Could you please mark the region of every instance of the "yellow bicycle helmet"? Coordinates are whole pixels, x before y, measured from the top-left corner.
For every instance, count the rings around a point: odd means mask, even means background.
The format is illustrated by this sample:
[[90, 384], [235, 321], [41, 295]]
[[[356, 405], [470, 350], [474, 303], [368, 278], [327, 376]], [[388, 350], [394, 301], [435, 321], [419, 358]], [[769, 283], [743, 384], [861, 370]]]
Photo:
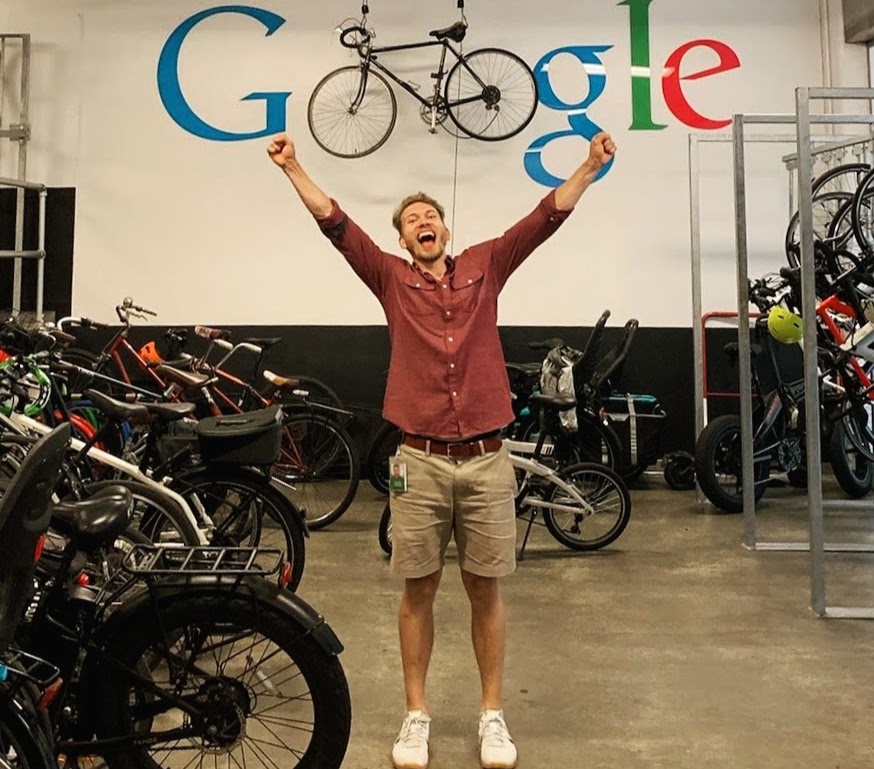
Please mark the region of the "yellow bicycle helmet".
[[803, 321], [801, 317], [781, 306], [775, 305], [769, 311], [767, 321], [768, 330], [772, 337], [782, 344], [795, 344], [801, 341], [803, 337]]

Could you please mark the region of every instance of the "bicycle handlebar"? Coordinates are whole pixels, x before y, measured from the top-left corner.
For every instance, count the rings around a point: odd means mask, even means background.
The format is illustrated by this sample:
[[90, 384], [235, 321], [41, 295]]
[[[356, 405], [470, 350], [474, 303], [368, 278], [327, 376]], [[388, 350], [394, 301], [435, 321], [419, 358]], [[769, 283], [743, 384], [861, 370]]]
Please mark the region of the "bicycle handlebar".
[[57, 327], [61, 332], [66, 333], [63, 326], [67, 323], [85, 328], [108, 328], [109, 324], [93, 320], [87, 317], [67, 316], [57, 321]]
[[[340, 34], [340, 42], [343, 47], [352, 49], [356, 49], [363, 45], [368, 43], [373, 36], [372, 32], [362, 26], [356, 25], [343, 30]], [[359, 34], [363, 39], [352, 42], [347, 37], [352, 34]]]

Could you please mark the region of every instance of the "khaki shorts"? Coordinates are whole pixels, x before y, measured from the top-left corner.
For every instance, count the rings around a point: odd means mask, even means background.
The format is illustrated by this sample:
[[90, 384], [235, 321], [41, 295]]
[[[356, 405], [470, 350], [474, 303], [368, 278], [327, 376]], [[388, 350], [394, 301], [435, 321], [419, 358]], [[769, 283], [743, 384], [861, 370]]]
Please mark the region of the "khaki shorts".
[[516, 491], [515, 474], [506, 448], [477, 457], [453, 458], [431, 454], [401, 444], [398, 455], [407, 464], [407, 492], [391, 493], [392, 531], [392, 571], [406, 578], [420, 578], [438, 571], [443, 567], [446, 548], [454, 532], [460, 569], [479, 576], [500, 577], [513, 573], [516, 565], [515, 549], [516, 531], [514, 498]]

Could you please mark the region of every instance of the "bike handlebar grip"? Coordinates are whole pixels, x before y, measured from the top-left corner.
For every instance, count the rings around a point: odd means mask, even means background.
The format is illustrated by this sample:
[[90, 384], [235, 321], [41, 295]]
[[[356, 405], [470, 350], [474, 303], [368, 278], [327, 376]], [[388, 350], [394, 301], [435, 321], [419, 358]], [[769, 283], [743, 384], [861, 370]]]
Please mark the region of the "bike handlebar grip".
[[78, 340], [74, 335], [69, 334], [65, 332], [60, 329], [56, 328], [51, 331], [50, 335], [58, 340], [69, 344], [74, 343]]
[[[357, 48], [363, 42], [365, 42], [370, 39], [370, 34], [366, 28], [359, 26], [354, 26], [343, 30], [340, 35], [340, 42], [344, 47], [351, 48]], [[348, 35], [355, 33], [362, 35], [363, 39], [362, 41], [348, 42]]]
[[234, 350], [234, 345], [230, 342], [225, 339], [221, 338], [216, 338], [212, 341], [214, 341], [216, 345], [224, 349], [229, 350]]

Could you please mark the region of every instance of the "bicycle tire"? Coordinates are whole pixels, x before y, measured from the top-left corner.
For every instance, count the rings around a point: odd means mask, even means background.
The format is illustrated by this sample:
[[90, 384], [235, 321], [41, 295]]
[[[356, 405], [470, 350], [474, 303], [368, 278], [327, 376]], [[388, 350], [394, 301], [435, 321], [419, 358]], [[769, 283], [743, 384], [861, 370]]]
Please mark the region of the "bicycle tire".
[[[814, 239], [822, 241], [829, 237], [833, 224], [843, 205], [853, 199], [853, 193], [840, 191], [824, 192], [813, 198]], [[799, 266], [794, 251], [800, 244], [800, 215], [797, 210], [791, 218], [784, 239], [784, 246], [790, 266], [794, 268]]]
[[389, 471], [388, 466], [389, 458], [397, 453], [401, 434], [397, 427], [386, 421], [376, 433], [370, 445], [364, 465], [366, 476], [373, 488], [383, 494], [389, 494]]
[[481, 48], [461, 56], [448, 73], [445, 85], [444, 96], [449, 117], [461, 131], [471, 137], [484, 141], [500, 141], [516, 135], [528, 125], [535, 114], [538, 102], [538, 91], [536, 81], [530, 67], [516, 54], [500, 48]]
[[871, 165], [864, 163], [850, 163], [840, 165], [827, 170], [814, 179], [812, 183], [812, 192], [814, 197], [821, 193], [838, 191], [854, 193], [864, 178], [871, 169]]
[[378, 540], [381, 548], [385, 554], [391, 556], [392, 552], [392, 521], [390, 503], [386, 502], [381, 515], [378, 530]]
[[[543, 513], [545, 525], [555, 539], [568, 548], [579, 551], [591, 551], [601, 549], [614, 542], [623, 532], [629, 523], [631, 514], [631, 499], [627, 486], [618, 473], [600, 464], [585, 462], [568, 466], [561, 471], [560, 478], [570, 483], [592, 508], [591, 513], [581, 511], [573, 513], [544, 508]], [[547, 497], [547, 502], [575, 506], [577, 501], [554, 483]], [[592, 524], [581, 528], [581, 524], [602, 515], [610, 518], [604, 531], [591, 536]], [[569, 516], [570, 525], [566, 526], [561, 523]]]
[[360, 455], [345, 427], [325, 415], [292, 411], [283, 418], [283, 439], [280, 459], [273, 467], [273, 478], [286, 488], [286, 493], [304, 513], [309, 530], [322, 529], [335, 522], [345, 513], [355, 496], [360, 481], [361, 465]]
[[852, 218], [853, 232], [858, 244], [863, 251], [870, 252], [874, 247], [874, 207], [872, 203], [874, 199], [874, 170], [871, 170], [860, 184], [854, 195], [852, 211]]
[[[122, 478], [113, 480], [104, 480], [87, 483], [84, 488], [88, 495], [110, 486], [122, 486], [130, 490], [134, 503], [131, 526], [156, 544], [179, 544], [194, 546], [201, 544], [200, 533], [183, 509], [173, 498], [140, 481]], [[161, 524], [162, 519], [172, 525], [173, 531], [169, 531]]]
[[874, 483], [874, 463], [857, 450], [847, 434], [844, 421], [839, 421], [833, 427], [829, 443], [829, 461], [836, 480], [847, 496], [852, 499], [862, 498], [870, 492]]
[[[339, 769], [347, 750], [351, 724], [351, 706], [347, 680], [338, 658], [321, 647], [316, 637], [263, 590], [233, 592], [224, 586], [187, 593], [180, 592], [161, 598], [155, 608], [148, 604], [112, 636], [104, 656], [115, 663], [102, 671], [99, 701], [107, 705], [96, 718], [98, 739], [130, 739], [133, 744], [104, 752], [109, 769], [179, 769], [189, 761], [192, 751], [201, 753], [201, 761], [210, 754], [239, 755], [233, 761], [250, 769], [281, 766], [285, 769]], [[177, 703], [190, 699], [204, 717], [189, 720]], [[159, 739], [162, 732], [167, 735], [163, 749], [159, 743], [136, 745], [137, 738]], [[178, 729], [192, 733], [187, 744], [178, 738]], [[272, 745], [269, 756], [258, 744], [258, 737]], [[218, 722], [223, 729], [210, 733], [208, 725]], [[252, 644], [248, 650], [238, 651], [238, 645]], [[160, 711], [161, 693], [166, 707]], [[167, 664], [175, 658], [179, 664]]]
[[254, 547], [259, 545], [276, 546], [274, 542], [264, 541], [264, 529], [265, 517], [278, 526], [286, 559], [291, 565], [291, 577], [287, 587], [294, 592], [299, 585], [303, 575], [306, 558], [305, 537], [303, 517], [292, 501], [274, 487], [266, 477], [237, 466], [207, 466], [175, 476], [173, 488], [185, 498], [196, 492], [200, 502], [216, 526], [210, 535], [210, 544], [216, 546], [235, 546]]
[[[695, 476], [701, 490], [718, 511], [731, 514], [743, 512], [743, 490], [741, 472], [741, 428], [739, 416], [729, 414], [717, 417], [709, 422], [699, 436], [695, 448]], [[754, 498], [757, 503], [765, 493], [769, 467], [769, 462], [754, 462]], [[723, 475], [733, 478], [734, 491], [727, 491], [719, 481], [718, 475]]]
[[[379, 149], [390, 136], [397, 118], [397, 105], [394, 93], [384, 77], [372, 69], [368, 69], [365, 96], [357, 110], [352, 113], [352, 104], [358, 94], [362, 70], [360, 66], [346, 66], [328, 73], [315, 87], [310, 97], [307, 108], [307, 121], [310, 132], [317, 144], [325, 151], [337, 157], [350, 159], [363, 157]], [[376, 128], [369, 136], [366, 123], [357, 122], [367, 107], [366, 120], [372, 121]], [[388, 113], [384, 105], [386, 98]], [[380, 128], [380, 118], [384, 122]]]

